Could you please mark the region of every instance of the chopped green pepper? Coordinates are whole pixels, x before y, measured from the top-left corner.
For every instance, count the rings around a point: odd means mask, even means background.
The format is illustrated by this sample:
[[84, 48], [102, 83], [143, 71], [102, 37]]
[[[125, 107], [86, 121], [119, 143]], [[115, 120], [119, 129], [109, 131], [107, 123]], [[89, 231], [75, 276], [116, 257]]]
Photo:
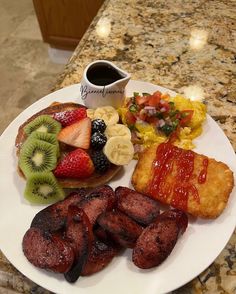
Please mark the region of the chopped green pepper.
[[179, 123], [179, 120], [177, 119], [173, 121], [172, 124], [175, 129], [178, 125]]
[[175, 129], [175, 127], [167, 124], [166, 124], [160, 128], [162, 132], [164, 132], [166, 136], [169, 136]]
[[131, 104], [129, 108], [129, 110], [131, 113], [135, 113], [139, 110], [138, 109], [137, 105], [133, 104]]
[[175, 106], [174, 102], [170, 101], [169, 103], [171, 111], [172, 110], [174, 110]]
[[135, 97], [140, 96], [138, 92], [134, 92], [133, 95]]
[[163, 119], [164, 117], [162, 112], [158, 112], [157, 111], [156, 116], [158, 119]]
[[169, 112], [169, 116], [172, 117], [176, 116], [177, 113], [178, 115], [179, 111], [180, 110], [172, 110]]

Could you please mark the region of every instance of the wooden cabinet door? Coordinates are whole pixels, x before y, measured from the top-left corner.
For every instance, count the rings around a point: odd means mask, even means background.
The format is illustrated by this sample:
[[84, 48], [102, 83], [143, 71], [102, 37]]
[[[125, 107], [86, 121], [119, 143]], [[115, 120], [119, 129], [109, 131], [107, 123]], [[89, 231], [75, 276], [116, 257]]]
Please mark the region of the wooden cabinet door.
[[44, 41], [54, 47], [61, 48], [70, 49], [74, 49], [77, 45], [88, 27], [100, 8], [104, 1], [105, 0], [33, 0], [34, 5], [39, 24]]

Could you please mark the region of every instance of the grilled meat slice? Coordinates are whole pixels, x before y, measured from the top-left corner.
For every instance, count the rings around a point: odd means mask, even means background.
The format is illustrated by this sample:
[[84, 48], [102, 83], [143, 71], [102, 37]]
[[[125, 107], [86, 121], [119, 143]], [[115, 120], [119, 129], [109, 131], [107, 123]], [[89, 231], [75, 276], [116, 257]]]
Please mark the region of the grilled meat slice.
[[117, 246], [111, 244], [106, 244], [101, 241], [97, 240], [95, 240], [90, 251], [87, 262], [83, 268], [81, 276], [87, 276], [95, 273], [102, 270], [104, 268], [105, 268], [118, 253], [120, 248]]
[[109, 211], [104, 213], [98, 218], [98, 222], [101, 227], [105, 230], [109, 232], [109, 234], [113, 239], [113, 240], [119, 244], [124, 247], [133, 248], [137, 239], [141, 233], [143, 228], [130, 218], [121, 212], [117, 211]]
[[31, 263], [37, 267], [55, 272], [61, 273], [65, 273], [69, 271], [74, 261], [74, 252], [72, 248], [69, 243], [60, 236], [55, 233], [44, 232], [39, 228], [31, 227], [25, 234], [23, 238], [23, 244], [22, 242], [23, 251], [26, 257]]
[[74, 251], [75, 255], [75, 259], [73, 265], [69, 271], [65, 273], [65, 277], [68, 282], [73, 283], [78, 279], [82, 272], [83, 268], [87, 261], [93, 240], [93, 236], [92, 227], [87, 216], [84, 211], [77, 206], [73, 205], [70, 205], [68, 211], [67, 223], [66, 234], [65, 232], [66, 237]]
[[60, 230], [64, 228], [66, 224], [66, 220], [68, 212], [68, 209], [69, 205], [74, 204], [79, 204], [84, 198], [86, 194], [85, 190], [84, 189], [80, 189], [79, 191], [71, 193], [68, 197], [63, 200], [53, 204], [45, 208], [37, 213], [33, 219], [31, 223], [31, 227], [36, 227], [41, 229], [45, 231], [51, 231], [51, 232]]
[[125, 187], [120, 187], [116, 188], [115, 193], [117, 197], [117, 205], [118, 209], [133, 219], [137, 222], [143, 225], [147, 225], [154, 221], [159, 214], [160, 212], [159, 206], [158, 202], [153, 199], [152, 199], [147, 196], [130, 189]]

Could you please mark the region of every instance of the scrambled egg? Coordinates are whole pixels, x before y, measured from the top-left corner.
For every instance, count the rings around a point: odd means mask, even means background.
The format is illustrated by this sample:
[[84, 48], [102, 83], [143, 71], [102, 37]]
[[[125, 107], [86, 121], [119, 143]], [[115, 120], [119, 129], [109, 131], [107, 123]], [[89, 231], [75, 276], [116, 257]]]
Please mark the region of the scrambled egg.
[[201, 102], [197, 101], [192, 101], [179, 95], [176, 96], [171, 98], [170, 101], [173, 101], [175, 104], [176, 109], [181, 110], [179, 111], [186, 110], [192, 110], [194, 111], [193, 116], [190, 122], [189, 126], [192, 130], [201, 126], [204, 121], [206, 117], [206, 105]]
[[194, 110], [193, 115], [190, 122], [187, 127], [181, 128], [180, 130], [179, 139], [175, 144], [175, 145], [184, 149], [193, 149], [195, 146], [192, 141], [195, 138], [199, 136], [202, 132], [202, 125], [206, 118], [206, 105], [199, 101], [192, 101], [179, 95], [170, 99], [175, 103], [176, 110], [177, 109], [181, 111], [184, 110]]
[[[177, 139], [173, 144], [184, 149], [192, 149], [196, 146], [193, 143], [193, 139], [199, 136], [202, 132], [202, 125], [206, 118], [206, 105], [199, 101], [192, 101], [179, 95], [175, 97], [171, 97], [169, 101], [174, 102], [175, 108], [176, 109], [181, 111], [186, 110], [194, 110], [193, 115], [189, 123], [185, 127], [181, 127]], [[135, 122], [135, 135], [137, 136], [136, 141], [134, 138], [133, 144], [139, 144], [145, 148], [150, 147], [154, 143], [161, 143], [167, 141], [168, 137], [162, 133], [160, 133], [151, 125], [145, 122]], [[122, 121], [125, 125], [125, 115], [127, 111], [127, 108], [123, 107], [118, 110]]]

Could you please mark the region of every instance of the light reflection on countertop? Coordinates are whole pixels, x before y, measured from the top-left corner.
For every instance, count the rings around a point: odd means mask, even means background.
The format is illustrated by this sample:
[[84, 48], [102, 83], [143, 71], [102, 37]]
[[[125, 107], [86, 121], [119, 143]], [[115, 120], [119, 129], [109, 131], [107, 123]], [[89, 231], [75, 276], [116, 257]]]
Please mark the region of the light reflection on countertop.
[[196, 85], [190, 85], [188, 86], [183, 88], [183, 92], [184, 96], [189, 98], [190, 100], [197, 101], [201, 101], [203, 102], [205, 98], [205, 93], [203, 87]]
[[208, 32], [205, 30], [195, 29], [191, 31], [190, 35], [189, 44], [191, 49], [194, 49], [199, 50], [203, 48], [206, 44], [207, 42]]
[[101, 18], [97, 23], [95, 29], [98, 37], [102, 38], [106, 38], [110, 35], [111, 29], [111, 22], [109, 18], [105, 17], [103, 18]]

